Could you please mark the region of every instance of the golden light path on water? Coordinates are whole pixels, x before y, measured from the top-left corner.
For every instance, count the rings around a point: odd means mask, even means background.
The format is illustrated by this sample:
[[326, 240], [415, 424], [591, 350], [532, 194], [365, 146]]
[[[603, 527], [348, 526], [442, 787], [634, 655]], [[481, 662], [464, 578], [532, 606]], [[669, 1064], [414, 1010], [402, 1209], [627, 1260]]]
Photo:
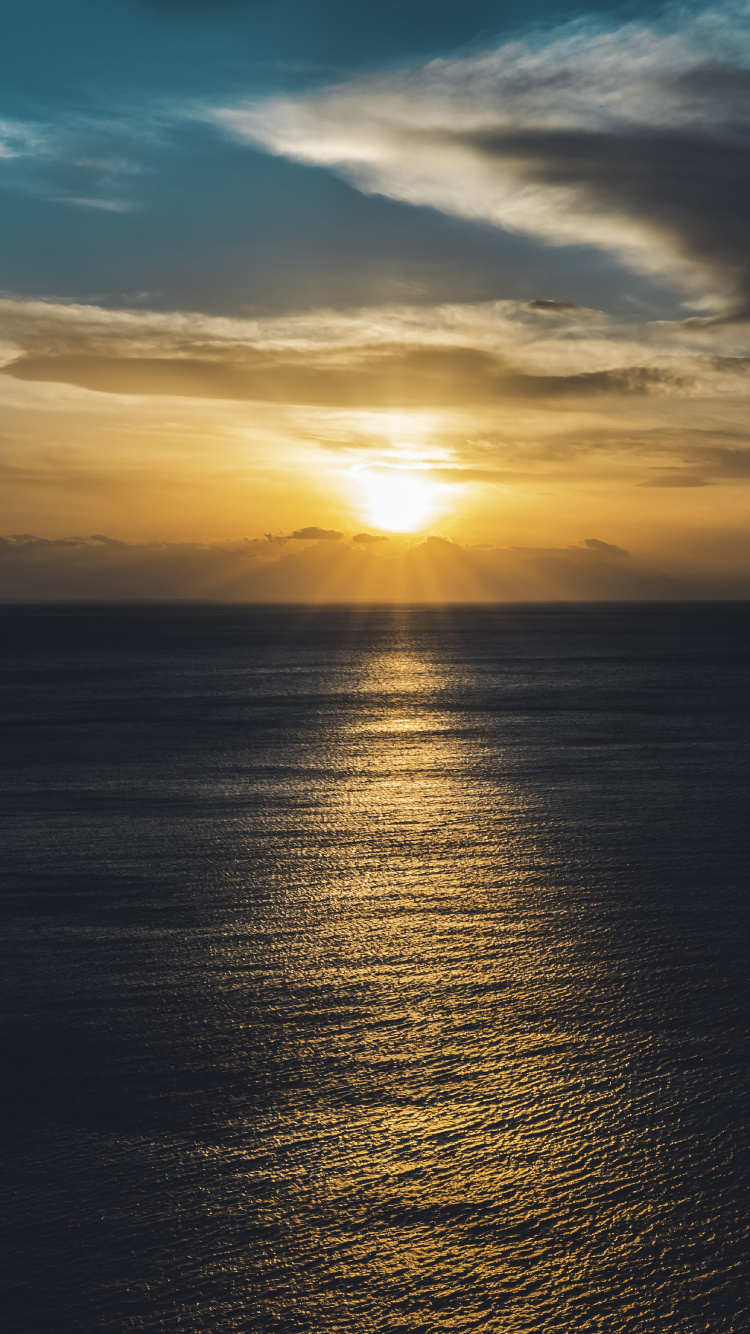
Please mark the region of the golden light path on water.
[[[440, 1287], [441, 1329], [467, 1329], [467, 1306], [477, 1322], [500, 1310], [527, 1266], [545, 1269], [549, 1286], [543, 1306], [551, 1317], [560, 1255], [541, 1256], [548, 1190], [574, 1189], [576, 1176], [590, 1174], [593, 1142], [581, 1162], [580, 1120], [573, 1115], [573, 1142], [550, 1136], [561, 1098], [568, 1100], [573, 1073], [558, 1052], [539, 1057], [550, 1036], [521, 1020], [524, 1010], [534, 1008], [539, 979], [549, 977], [549, 940], [535, 940], [535, 910], [523, 893], [529, 849], [517, 846], [528, 800], [506, 791], [500, 812], [487, 821], [488, 791], [471, 772], [471, 753], [482, 741], [435, 705], [446, 682], [438, 666], [407, 650], [380, 654], [357, 686], [369, 708], [330, 737], [330, 756], [340, 773], [312, 817], [317, 838], [326, 838], [325, 878], [330, 888], [330, 916], [312, 938], [296, 939], [285, 964], [290, 983], [305, 990], [317, 1014], [328, 1008], [332, 1023], [303, 1043], [298, 1058], [325, 1086], [316, 1093], [316, 1143], [278, 1216], [293, 1215], [313, 1193], [321, 1265], [337, 1269], [336, 1291], [306, 1304], [307, 1239], [293, 1258], [298, 1320], [316, 1328], [371, 1327], [365, 1311], [387, 1303], [405, 1318], [436, 1319], [428, 1293]], [[498, 1001], [504, 1010], [510, 988], [519, 1023], [497, 1027]], [[497, 877], [504, 872], [504, 913], [498, 933]], [[297, 1117], [283, 1139], [294, 1153]], [[518, 1317], [526, 1304], [517, 1292], [512, 1302]], [[516, 1241], [510, 1263], [507, 1241]]]
[[[596, 922], [584, 923], [580, 882], [585, 850], [528, 775], [549, 744], [542, 731], [494, 738], [465, 704], [478, 687], [476, 669], [442, 661], [434, 641], [416, 641], [407, 614], [388, 613], [403, 641], [345, 666], [318, 688], [342, 701], [319, 716], [309, 749], [295, 747], [291, 793], [263, 819], [263, 838], [283, 840], [269, 904], [273, 946], [262, 1038], [294, 1074], [255, 1129], [260, 1163], [238, 1162], [236, 1208], [252, 1181], [261, 1203], [261, 1249], [267, 1328], [281, 1327], [293, 1292], [294, 1328], [333, 1330], [597, 1329], [596, 1309], [608, 1310], [616, 1288], [618, 1310], [643, 1300], [637, 1275], [653, 1229], [670, 1226], [675, 1194], [657, 1163], [648, 1126], [655, 1085], [629, 1075], [648, 1054], [649, 1033], [618, 1031], [617, 1014], [600, 1010], [602, 990], [614, 985], [590, 938]], [[648, 1201], [632, 1182], [639, 1173], [656, 1173]], [[594, 1323], [577, 1323], [582, 1292]], [[242, 946], [227, 969], [245, 966]], [[656, 1319], [659, 1283], [650, 1299]]]

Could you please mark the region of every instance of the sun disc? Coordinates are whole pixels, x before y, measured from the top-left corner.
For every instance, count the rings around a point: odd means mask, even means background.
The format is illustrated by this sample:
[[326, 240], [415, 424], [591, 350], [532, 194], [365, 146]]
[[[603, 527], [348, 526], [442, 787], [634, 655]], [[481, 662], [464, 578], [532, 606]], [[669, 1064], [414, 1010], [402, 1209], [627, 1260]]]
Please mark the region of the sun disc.
[[381, 529], [397, 532], [409, 532], [420, 528], [428, 521], [435, 509], [435, 488], [415, 474], [396, 469], [361, 474], [360, 478], [366, 489], [365, 509], [370, 522]]

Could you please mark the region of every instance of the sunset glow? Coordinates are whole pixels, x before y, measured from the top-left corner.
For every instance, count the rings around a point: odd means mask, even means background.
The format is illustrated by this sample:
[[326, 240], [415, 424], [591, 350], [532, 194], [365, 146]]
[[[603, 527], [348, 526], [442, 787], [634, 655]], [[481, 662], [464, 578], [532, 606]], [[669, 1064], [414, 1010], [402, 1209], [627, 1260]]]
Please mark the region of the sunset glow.
[[[333, 60], [325, 20], [313, 32], [307, 10], [290, 26], [268, 6], [108, 2], [93, 68], [106, 69], [106, 95], [69, 50], [71, 93], [57, 111], [20, 92], [0, 117], [6, 270], [0, 302], [1, 534], [0, 597], [229, 597], [241, 600], [388, 597], [580, 598], [737, 597], [750, 589], [749, 260], [741, 151], [747, 116], [732, 91], [749, 77], [750, 27], [734, 10], [578, 18], [535, 13], [528, 36], [514, 26], [497, 32], [470, 7], [426, 24], [398, 9], [405, 45], [366, 10]], [[145, 46], [153, 53], [152, 89], [134, 97], [129, 72]], [[53, 11], [36, 32], [68, 51], [69, 34]], [[400, 532], [422, 544], [420, 572], [395, 539]], [[203, 59], [215, 42], [227, 57]]]

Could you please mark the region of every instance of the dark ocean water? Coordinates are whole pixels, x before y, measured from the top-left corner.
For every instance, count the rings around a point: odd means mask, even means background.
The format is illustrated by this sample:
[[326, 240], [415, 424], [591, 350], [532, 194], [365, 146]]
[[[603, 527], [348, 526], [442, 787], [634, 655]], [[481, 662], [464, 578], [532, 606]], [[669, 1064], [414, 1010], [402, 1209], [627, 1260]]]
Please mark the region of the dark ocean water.
[[2, 614], [3, 1040], [5, 1327], [14, 1334], [144, 1330], [324, 1334], [467, 1331], [621, 1334], [747, 1334], [750, 1329], [749, 795], [750, 759], [750, 604], [371, 609], [197, 608], [6, 609]]

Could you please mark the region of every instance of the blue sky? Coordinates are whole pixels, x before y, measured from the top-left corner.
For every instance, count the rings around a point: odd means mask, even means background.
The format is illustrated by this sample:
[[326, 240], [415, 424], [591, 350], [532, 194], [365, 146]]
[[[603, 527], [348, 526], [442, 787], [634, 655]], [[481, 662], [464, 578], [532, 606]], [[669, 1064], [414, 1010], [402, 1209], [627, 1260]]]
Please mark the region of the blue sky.
[[[326, 170], [270, 155], [190, 117], [190, 107], [287, 92], [299, 93], [346, 79], [358, 71], [388, 69], [443, 53], [475, 49], [537, 26], [542, 31], [581, 13], [567, 5], [376, 3], [305, 3], [295, 0], [69, 0], [29, 0], [6, 15], [0, 58], [2, 94], [0, 118], [37, 132], [42, 142], [0, 162], [0, 289], [18, 295], [213, 312], [277, 311], [408, 298], [419, 301], [549, 297], [617, 308], [625, 296], [676, 309], [672, 294], [654, 282], [623, 274], [612, 258], [573, 246], [561, 255], [523, 237], [388, 198], [366, 196]], [[602, 4], [586, 12], [616, 23], [635, 11]]]

